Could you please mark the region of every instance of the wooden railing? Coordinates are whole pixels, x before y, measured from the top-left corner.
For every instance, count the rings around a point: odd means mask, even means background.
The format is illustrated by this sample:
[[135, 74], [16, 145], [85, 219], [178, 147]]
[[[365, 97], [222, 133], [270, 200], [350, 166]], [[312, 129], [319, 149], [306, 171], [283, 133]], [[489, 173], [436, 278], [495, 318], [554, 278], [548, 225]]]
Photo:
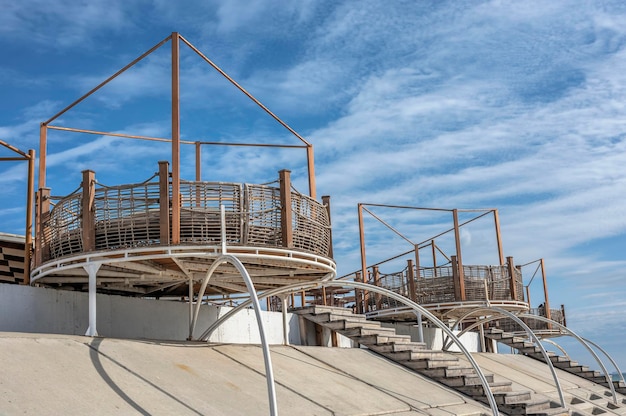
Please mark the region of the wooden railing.
[[331, 239], [329, 207], [307, 196], [292, 190], [288, 171], [280, 171], [279, 186], [233, 183], [180, 181], [180, 201], [171, 201], [171, 186], [167, 169], [144, 183], [107, 186], [97, 183], [93, 172], [85, 170], [81, 187], [73, 193], [58, 200], [52, 209], [47, 209], [53, 199], [46, 189], [40, 190], [37, 220], [38, 234], [36, 257], [38, 265], [46, 261], [85, 252], [156, 245], [168, 245], [173, 241], [171, 224], [172, 204], [177, 203], [180, 209], [180, 228], [177, 240], [183, 245], [206, 245], [221, 244], [221, 228], [220, 205], [225, 207], [226, 244], [231, 245], [290, 248], [330, 257]]

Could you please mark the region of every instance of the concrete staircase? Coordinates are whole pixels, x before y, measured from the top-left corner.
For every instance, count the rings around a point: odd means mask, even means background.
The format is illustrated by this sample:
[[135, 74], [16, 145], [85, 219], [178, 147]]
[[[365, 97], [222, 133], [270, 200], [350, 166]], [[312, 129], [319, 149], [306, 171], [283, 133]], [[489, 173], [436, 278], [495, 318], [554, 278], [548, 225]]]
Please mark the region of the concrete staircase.
[[[364, 315], [353, 314], [350, 309], [320, 306], [314, 306], [292, 311], [306, 319], [347, 337], [359, 344], [393, 361], [441, 383], [476, 400], [489, 404], [478, 376], [472, 367], [461, 363], [455, 354], [425, 349], [425, 344], [411, 341], [410, 336], [398, 335], [394, 329], [382, 327], [379, 322], [368, 321]], [[513, 391], [511, 381], [495, 381], [493, 374], [485, 374], [500, 412], [511, 415], [526, 415], [549, 416], [570, 415], [569, 409], [557, 407], [546, 398], [533, 397], [533, 393], [526, 391]]]
[[[516, 349], [521, 353], [545, 363], [545, 359], [539, 348], [533, 343], [528, 341], [526, 338], [517, 336], [511, 333], [495, 328], [491, 328], [484, 331], [485, 336]], [[568, 372], [605, 387], [609, 389], [609, 385], [605, 377], [600, 372], [591, 370], [586, 366], [581, 365], [567, 357], [558, 355], [556, 353], [549, 351], [548, 355], [554, 367]], [[626, 385], [621, 381], [613, 381], [615, 391], [626, 395]]]

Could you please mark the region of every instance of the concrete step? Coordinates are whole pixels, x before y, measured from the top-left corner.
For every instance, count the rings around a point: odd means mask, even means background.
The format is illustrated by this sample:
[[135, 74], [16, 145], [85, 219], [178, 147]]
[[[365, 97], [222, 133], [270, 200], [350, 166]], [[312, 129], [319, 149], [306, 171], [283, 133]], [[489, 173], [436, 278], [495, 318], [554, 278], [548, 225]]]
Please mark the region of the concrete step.
[[368, 322], [364, 315], [340, 315], [334, 314], [330, 312], [323, 312], [318, 314], [300, 314], [307, 319], [317, 323], [323, 324], [327, 322], [340, 321], [344, 320], [357, 323], [363, 323]]
[[442, 358], [437, 359], [428, 359], [412, 361], [398, 361], [403, 365], [416, 370], [443, 368], [454, 366], [458, 363], [458, 359]]
[[358, 328], [363, 328], [372, 329], [381, 328], [380, 322], [374, 322], [357, 320], [341, 319], [333, 320], [323, 323], [324, 326], [337, 331], [344, 331], [349, 329]]
[[402, 351], [383, 353], [382, 354], [387, 357], [395, 361], [413, 361], [424, 360], [443, 359], [446, 357], [441, 351], [425, 350], [418, 351]]
[[364, 315], [354, 314], [351, 308], [334, 307], [318, 305], [315, 305], [293, 310], [292, 312], [298, 314], [312, 314], [317, 315], [325, 313], [331, 313], [335, 315], [360, 316], [365, 317]]
[[372, 335], [385, 336], [387, 337], [396, 336], [395, 330], [391, 328], [382, 328], [384, 327], [373, 328], [355, 327], [340, 331], [344, 335], [351, 338], [359, 337], [363, 337]]
[[422, 351], [426, 349], [426, 344], [417, 342], [404, 343], [400, 343], [390, 342], [391, 343], [386, 343], [374, 345], [370, 346], [369, 348], [379, 353], [385, 353], [407, 351]]
[[366, 335], [368, 336], [354, 337], [350, 337], [355, 341], [359, 343], [368, 347], [375, 344], [400, 343], [411, 343], [411, 338], [407, 335], [395, 335], [391, 336], [385, 335]]
[[[460, 386], [456, 387], [457, 390], [466, 394], [472, 397], [481, 396], [486, 396], [482, 385], [478, 385], [470, 385]], [[493, 382], [489, 383], [490, 390], [495, 397], [496, 394], [507, 393], [512, 392], [512, 383], [504, 381], [505, 382]]]

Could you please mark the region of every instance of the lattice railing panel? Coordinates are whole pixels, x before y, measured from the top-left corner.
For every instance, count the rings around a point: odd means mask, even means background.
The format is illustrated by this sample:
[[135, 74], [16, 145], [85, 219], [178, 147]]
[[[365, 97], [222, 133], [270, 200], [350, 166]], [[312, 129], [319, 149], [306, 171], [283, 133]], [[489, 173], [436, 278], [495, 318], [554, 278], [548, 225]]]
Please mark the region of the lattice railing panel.
[[253, 245], [260, 244], [277, 247], [282, 245], [281, 216], [280, 189], [267, 186], [255, 185], [245, 185], [245, 191], [247, 206], [247, 244]]
[[146, 184], [134, 184], [115, 187], [101, 187], [96, 189], [94, 202], [95, 230], [95, 244], [96, 250], [123, 248], [160, 243], [159, 202], [159, 183], [148, 183]]
[[327, 254], [330, 246], [331, 235], [330, 232], [330, 221], [326, 207], [308, 196], [296, 193], [292, 193], [293, 229], [293, 243], [295, 248], [318, 253]]
[[225, 206], [226, 242], [230, 244], [240, 244], [244, 241], [243, 228], [244, 216], [242, 212], [244, 208], [243, 195], [243, 188], [241, 184], [233, 183], [191, 182], [181, 181], [181, 221], [180, 232], [181, 242], [192, 243], [202, 243], [221, 242], [221, 222], [220, 205]]
[[81, 202], [82, 194], [75, 193], [58, 201], [51, 212], [55, 215], [50, 215], [48, 220], [44, 225], [44, 245], [49, 246], [49, 254], [52, 259], [63, 255], [79, 253], [83, 251], [82, 238], [81, 209]]

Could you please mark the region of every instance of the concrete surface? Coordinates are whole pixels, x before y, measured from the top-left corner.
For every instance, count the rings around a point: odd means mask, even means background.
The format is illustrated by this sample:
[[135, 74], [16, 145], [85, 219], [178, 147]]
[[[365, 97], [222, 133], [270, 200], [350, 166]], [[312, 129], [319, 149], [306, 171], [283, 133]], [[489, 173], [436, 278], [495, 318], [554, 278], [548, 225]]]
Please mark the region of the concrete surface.
[[[0, 333], [0, 415], [109, 415], [268, 415], [269, 411], [261, 347], [252, 345], [212, 345], [182, 342], [139, 341], [75, 336], [14, 333]], [[476, 415], [490, 413], [488, 408], [463, 397], [364, 350], [305, 347], [275, 346], [271, 351], [277, 387], [278, 408], [281, 415], [393, 415], [397, 416], [424, 415]]]
[[[84, 335], [88, 327], [88, 293], [16, 285], [0, 284], [0, 331], [12, 332], [53, 333], [75, 335]], [[187, 303], [182, 302], [97, 294], [97, 329], [100, 336], [135, 339], [186, 340], [189, 334], [189, 308]], [[236, 315], [215, 331], [211, 338], [211, 342], [245, 343], [261, 343], [253, 309], [246, 309]], [[283, 342], [282, 313], [262, 312], [268, 342], [278, 344]], [[230, 311], [231, 307], [202, 305], [195, 335], [199, 336], [214, 320]], [[288, 313], [288, 336], [291, 343], [300, 342], [298, 317]]]

